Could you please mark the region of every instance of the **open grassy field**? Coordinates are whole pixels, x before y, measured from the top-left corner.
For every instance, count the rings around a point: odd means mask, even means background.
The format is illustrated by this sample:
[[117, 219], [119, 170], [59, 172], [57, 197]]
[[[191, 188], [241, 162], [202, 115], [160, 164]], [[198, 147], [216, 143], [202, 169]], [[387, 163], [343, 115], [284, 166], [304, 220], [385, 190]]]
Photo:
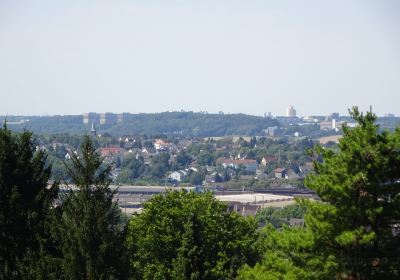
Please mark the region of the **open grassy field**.
[[338, 143], [339, 139], [343, 137], [342, 135], [331, 135], [333, 136], [328, 136], [319, 138], [317, 139], [320, 143], [321, 144], [325, 144], [331, 141], [334, 142]]

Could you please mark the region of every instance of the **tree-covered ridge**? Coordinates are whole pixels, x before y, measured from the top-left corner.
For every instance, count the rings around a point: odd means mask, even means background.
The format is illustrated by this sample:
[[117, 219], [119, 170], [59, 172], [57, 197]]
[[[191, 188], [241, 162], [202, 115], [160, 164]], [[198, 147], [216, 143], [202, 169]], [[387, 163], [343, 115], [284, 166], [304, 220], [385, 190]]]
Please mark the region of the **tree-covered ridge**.
[[[109, 133], [116, 136], [131, 134], [141, 134], [154, 135], [159, 134], [208, 137], [209, 136], [242, 135], [261, 135], [264, 129], [277, 125], [277, 121], [267, 118], [242, 114], [212, 114], [189, 112], [166, 112], [150, 114], [145, 113], [137, 114], [124, 114], [124, 120], [123, 124], [109, 125], [105, 126], [99, 125], [97, 127], [99, 133]], [[7, 117], [8, 121], [15, 121], [10, 124], [10, 128], [14, 130], [21, 131], [25, 128], [37, 134], [68, 133], [75, 134], [82, 134], [87, 133], [91, 130], [91, 125], [84, 125], [82, 116], [75, 116], [48, 116], [38, 117], [34, 116], [26, 117]], [[19, 124], [14, 123], [21, 120], [30, 120]]]
[[[253, 116], [242, 114], [209, 114], [189, 112], [166, 112], [155, 114], [146, 114], [128, 115], [126, 123], [130, 126], [122, 125], [119, 128], [115, 127], [115, 131], [120, 130], [128, 132], [135, 128], [135, 132], [151, 135], [160, 133], [169, 134], [179, 134], [187, 136], [200, 136], [204, 137], [232, 135], [261, 135], [263, 130], [271, 126], [277, 125], [276, 121], [268, 118]], [[108, 132], [113, 132], [113, 129]]]
[[9, 129], [20, 132], [26, 129], [36, 134], [51, 133], [61, 133], [82, 134], [91, 129], [85, 129], [82, 124], [82, 115], [69, 115], [61, 116], [57, 115], [55, 116], [12, 116], [0, 117], [0, 121], [7, 121]]

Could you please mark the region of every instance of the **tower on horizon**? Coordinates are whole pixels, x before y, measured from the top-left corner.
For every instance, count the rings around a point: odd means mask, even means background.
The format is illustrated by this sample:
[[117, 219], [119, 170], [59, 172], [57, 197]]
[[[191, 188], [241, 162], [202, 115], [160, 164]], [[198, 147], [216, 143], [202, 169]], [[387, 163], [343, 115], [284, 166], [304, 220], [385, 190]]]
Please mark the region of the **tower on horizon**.
[[286, 109], [286, 117], [296, 117], [296, 111], [292, 105], [288, 105], [290, 106]]
[[97, 135], [96, 126], [95, 128], [95, 124], [96, 123], [92, 122], [92, 126], [90, 132], [90, 133], [92, 136], [96, 136]]

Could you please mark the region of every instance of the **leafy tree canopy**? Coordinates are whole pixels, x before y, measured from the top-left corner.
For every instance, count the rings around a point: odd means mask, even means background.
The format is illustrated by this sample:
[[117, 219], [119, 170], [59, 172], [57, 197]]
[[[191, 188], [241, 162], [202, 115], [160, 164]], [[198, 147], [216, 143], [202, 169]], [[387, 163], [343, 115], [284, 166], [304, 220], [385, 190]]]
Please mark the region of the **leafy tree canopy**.
[[254, 220], [244, 218], [235, 213], [228, 213], [226, 205], [217, 201], [211, 193], [198, 194], [191, 192], [187, 193], [183, 191], [170, 191], [163, 195], [156, 195], [144, 205], [143, 213], [130, 220], [127, 242], [130, 250], [131, 265], [134, 273], [138, 279], [234, 279], [237, 269], [245, 263], [254, 263], [257, 259], [257, 253], [253, 246], [256, 234], [256, 224]]

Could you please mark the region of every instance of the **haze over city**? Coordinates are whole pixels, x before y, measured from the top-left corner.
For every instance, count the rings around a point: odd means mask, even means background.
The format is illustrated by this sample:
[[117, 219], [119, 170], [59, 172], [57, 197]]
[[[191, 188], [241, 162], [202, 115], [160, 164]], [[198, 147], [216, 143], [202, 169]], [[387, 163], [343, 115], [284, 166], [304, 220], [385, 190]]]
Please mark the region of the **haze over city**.
[[270, 111], [275, 115], [284, 115], [286, 107], [291, 103], [297, 109], [298, 115], [323, 115], [333, 112], [345, 114], [351, 105], [358, 105], [366, 111], [371, 104], [378, 115], [389, 113], [400, 115], [400, 40], [398, 34], [400, 23], [400, 2], [392, 0], [375, 1], [236, 1], [22, 1], [0, 1], [0, 115], [80, 114], [84, 112], [158, 112], [170, 110], [219, 111], [260, 115]]

